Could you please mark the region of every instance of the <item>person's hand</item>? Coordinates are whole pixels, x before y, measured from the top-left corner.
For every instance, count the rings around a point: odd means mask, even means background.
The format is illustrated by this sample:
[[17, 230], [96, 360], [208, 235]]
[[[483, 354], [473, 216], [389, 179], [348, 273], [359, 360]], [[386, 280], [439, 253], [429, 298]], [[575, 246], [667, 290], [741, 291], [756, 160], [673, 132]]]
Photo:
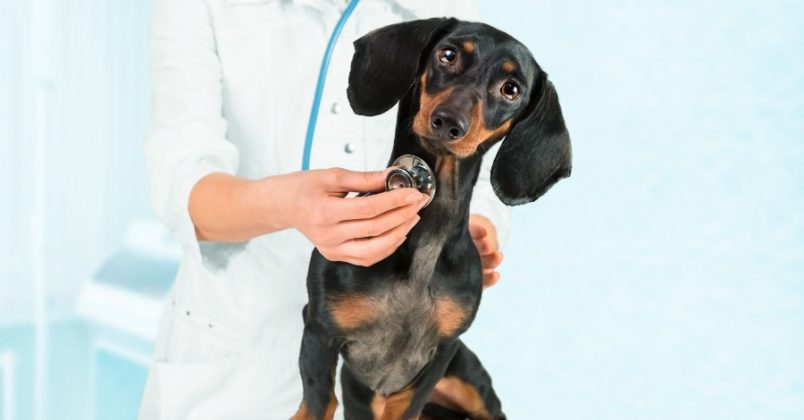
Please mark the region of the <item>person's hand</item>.
[[387, 171], [357, 172], [336, 168], [301, 172], [289, 174], [281, 185], [287, 197], [293, 197], [289, 202], [287, 217], [288, 225], [301, 231], [316, 247], [325, 258], [331, 261], [342, 261], [361, 266], [370, 266], [392, 254], [405, 240], [408, 233], [419, 220], [418, 212], [427, 199], [425, 195], [412, 188], [404, 188], [363, 197], [344, 198], [348, 192], [374, 192], [383, 190]]
[[469, 231], [475, 245], [480, 255], [483, 269], [483, 283], [484, 289], [492, 286], [498, 282], [500, 278], [500, 274], [495, 270], [502, 262], [503, 256], [498, 247], [496, 230], [490, 220], [483, 216], [472, 214], [469, 218]]

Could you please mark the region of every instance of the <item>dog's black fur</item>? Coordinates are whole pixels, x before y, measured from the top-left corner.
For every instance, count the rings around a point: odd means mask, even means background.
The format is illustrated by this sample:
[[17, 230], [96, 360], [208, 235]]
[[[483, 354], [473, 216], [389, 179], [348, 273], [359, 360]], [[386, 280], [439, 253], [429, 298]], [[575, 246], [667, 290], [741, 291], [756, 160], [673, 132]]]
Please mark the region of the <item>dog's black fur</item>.
[[[485, 24], [438, 18], [392, 25], [376, 30], [356, 41], [347, 95], [356, 114], [377, 115], [400, 103], [392, 160], [405, 153], [420, 156], [437, 172], [438, 191], [432, 203], [420, 212], [421, 219], [409, 234], [406, 242], [391, 256], [368, 268], [327, 260], [314, 250], [307, 279], [309, 302], [303, 313], [305, 324], [299, 365], [304, 387], [303, 401], [294, 419], [330, 419], [335, 409], [334, 374], [339, 354], [343, 356], [342, 379], [346, 419], [406, 419], [420, 416], [438, 381], [449, 381], [451, 392], [446, 401], [460, 418], [503, 419], [501, 405], [479, 360], [458, 338], [474, 320], [482, 293], [481, 261], [468, 231], [469, 204], [484, 152], [505, 136], [492, 168], [492, 185], [500, 200], [511, 206], [534, 201], [571, 170], [571, 147], [555, 89], [526, 47], [507, 34]], [[384, 412], [379, 412], [377, 401], [384, 403]]]

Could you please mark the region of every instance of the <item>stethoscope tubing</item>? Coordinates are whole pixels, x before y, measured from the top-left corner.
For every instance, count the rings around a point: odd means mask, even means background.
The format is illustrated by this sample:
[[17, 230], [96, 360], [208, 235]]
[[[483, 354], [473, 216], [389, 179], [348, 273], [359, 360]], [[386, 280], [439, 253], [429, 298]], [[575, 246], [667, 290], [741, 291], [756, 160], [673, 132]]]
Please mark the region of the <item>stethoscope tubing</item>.
[[354, 10], [359, 2], [359, 0], [350, 0], [336, 24], [331, 35], [324, 54], [318, 76], [311, 110], [306, 133], [305, 140], [302, 163], [302, 170], [309, 170], [312, 145], [318, 116], [329, 65], [333, 51], [342, 30]]
[[[342, 30], [360, 0], [350, 0], [336, 24], [331, 35], [323, 56], [314, 95], [305, 138], [302, 165], [303, 172], [309, 169], [312, 145], [318, 116], [329, 65], [333, 51]], [[402, 187], [413, 187], [429, 196], [426, 206], [432, 201], [436, 191], [435, 175], [423, 159], [412, 155], [402, 155], [391, 165], [397, 168], [390, 173], [386, 181], [386, 191]], [[394, 184], [395, 179], [400, 185]], [[360, 196], [370, 195], [365, 193]]]

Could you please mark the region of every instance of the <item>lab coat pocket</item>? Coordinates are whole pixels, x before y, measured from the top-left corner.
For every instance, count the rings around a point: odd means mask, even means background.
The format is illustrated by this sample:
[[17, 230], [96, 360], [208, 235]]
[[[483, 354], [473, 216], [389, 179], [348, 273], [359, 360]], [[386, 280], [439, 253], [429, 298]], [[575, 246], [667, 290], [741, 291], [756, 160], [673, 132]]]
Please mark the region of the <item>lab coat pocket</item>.
[[[236, 381], [243, 355], [249, 346], [245, 333], [231, 327], [212, 320], [197, 310], [192, 311], [175, 302], [173, 306], [173, 317], [167, 349], [164, 359], [155, 363], [156, 382], [158, 389], [158, 405], [161, 419], [209, 419], [228, 418], [217, 414], [218, 410], [215, 405], [226, 404], [221, 398], [232, 383]], [[226, 407], [231, 412], [236, 412], [236, 408]]]

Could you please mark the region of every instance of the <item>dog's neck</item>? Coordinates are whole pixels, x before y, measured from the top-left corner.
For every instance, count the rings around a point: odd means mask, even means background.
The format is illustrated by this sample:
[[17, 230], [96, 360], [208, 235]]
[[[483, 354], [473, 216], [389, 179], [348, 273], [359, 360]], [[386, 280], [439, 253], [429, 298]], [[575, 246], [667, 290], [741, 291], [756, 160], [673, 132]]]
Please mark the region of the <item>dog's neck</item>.
[[449, 222], [460, 222], [458, 219], [468, 219], [468, 210], [473, 188], [480, 170], [482, 158], [479, 154], [464, 158], [436, 155], [421, 145], [422, 140], [415, 134], [411, 132], [402, 135], [398, 131], [390, 163], [401, 155], [410, 154], [420, 157], [432, 168], [436, 179], [436, 193], [430, 205], [419, 214], [424, 218], [434, 213], [449, 217]]
[[412, 254], [409, 276], [417, 283], [428, 283], [432, 276], [436, 264], [444, 251], [448, 241], [455, 239], [468, 230], [469, 207], [473, 189], [479, 173], [483, 156], [477, 154], [461, 159], [454, 157], [437, 156], [422, 145], [422, 140], [411, 129], [409, 120], [417, 111], [417, 104], [407, 95], [400, 103], [399, 113], [393, 150], [390, 163], [403, 154], [412, 154], [424, 159], [433, 170], [437, 179], [435, 196], [430, 204], [419, 212], [421, 219], [414, 230], [409, 234], [406, 246]]

